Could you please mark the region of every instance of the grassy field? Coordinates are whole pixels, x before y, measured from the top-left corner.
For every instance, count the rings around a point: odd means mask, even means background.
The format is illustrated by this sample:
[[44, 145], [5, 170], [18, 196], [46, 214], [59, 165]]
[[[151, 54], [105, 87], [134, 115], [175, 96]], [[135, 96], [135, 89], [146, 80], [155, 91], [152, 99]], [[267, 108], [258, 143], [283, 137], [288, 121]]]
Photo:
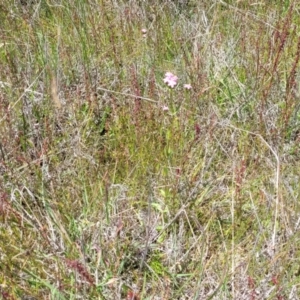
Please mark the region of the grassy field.
[[259, 299], [293, 300], [300, 299], [300, 79], [299, 71], [300, 49], [300, 6], [297, 1], [256, 1], [87, 0], [21, 0], [2, 0], [0, 7], [0, 300], [64, 299], [185, 300], [232, 299], [255, 300]]

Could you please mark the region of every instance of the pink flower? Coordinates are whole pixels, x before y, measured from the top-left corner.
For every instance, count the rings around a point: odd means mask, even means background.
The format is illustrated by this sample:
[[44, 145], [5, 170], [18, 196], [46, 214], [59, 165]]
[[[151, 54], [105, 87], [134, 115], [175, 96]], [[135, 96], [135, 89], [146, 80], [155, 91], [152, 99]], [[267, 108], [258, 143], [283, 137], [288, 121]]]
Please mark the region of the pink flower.
[[162, 108], [163, 111], [169, 111], [169, 107], [164, 105]]
[[172, 73], [171, 72], [168, 72], [165, 74], [165, 78], [163, 79], [164, 83], [166, 83], [169, 87], [174, 88], [177, 83], [178, 79], [178, 77]]
[[192, 89], [192, 88], [191, 84], [184, 84], [184, 88], [188, 90]]
[[146, 28], [142, 28], [141, 31], [143, 37], [144, 39], [147, 35], [147, 29]]

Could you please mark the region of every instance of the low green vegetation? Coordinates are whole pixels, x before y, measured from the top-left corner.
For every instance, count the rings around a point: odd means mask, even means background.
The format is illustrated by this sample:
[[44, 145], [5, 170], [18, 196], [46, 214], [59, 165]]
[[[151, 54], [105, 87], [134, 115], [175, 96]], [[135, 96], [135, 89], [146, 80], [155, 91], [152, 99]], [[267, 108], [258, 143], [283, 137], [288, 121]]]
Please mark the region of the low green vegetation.
[[300, 8], [297, 1], [190, 1], [61, 0], [15, 1], [3, 0], [0, 6], [0, 297], [5, 300], [22, 299], [146, 299], [299, 299], [300, 191], [300, 108], [299, 104]]

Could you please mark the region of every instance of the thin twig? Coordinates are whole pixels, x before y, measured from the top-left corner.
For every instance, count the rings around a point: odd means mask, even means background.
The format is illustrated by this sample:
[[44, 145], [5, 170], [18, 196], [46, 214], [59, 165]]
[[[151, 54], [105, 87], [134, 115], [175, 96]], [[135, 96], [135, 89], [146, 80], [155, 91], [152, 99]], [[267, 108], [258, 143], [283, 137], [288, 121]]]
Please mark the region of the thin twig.
[[120, 92], [115, 91], [100, 87], [97, 87], [97, 90], [105, 91], [110, 93], [122, 95], [132, 97], [134, 98], [143, 100], [148, 101], [153, 103], [157, 103], [159, 102], [150, 98], [140, 96], [132, 94]]

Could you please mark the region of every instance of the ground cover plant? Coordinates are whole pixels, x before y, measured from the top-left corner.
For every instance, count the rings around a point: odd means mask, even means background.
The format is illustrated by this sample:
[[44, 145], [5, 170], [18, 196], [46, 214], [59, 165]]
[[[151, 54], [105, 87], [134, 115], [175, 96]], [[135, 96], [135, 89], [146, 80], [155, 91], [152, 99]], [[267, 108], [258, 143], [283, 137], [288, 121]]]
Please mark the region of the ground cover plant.
[[299, 63], [300, 53], [300, 7], [297, 1], [207, 1], [57, 0], [17, 1], [3, 0], [0, 7], [0, 299], [214, 299], [299, 299], [300, 210], [299, 191], [300, 149]]

